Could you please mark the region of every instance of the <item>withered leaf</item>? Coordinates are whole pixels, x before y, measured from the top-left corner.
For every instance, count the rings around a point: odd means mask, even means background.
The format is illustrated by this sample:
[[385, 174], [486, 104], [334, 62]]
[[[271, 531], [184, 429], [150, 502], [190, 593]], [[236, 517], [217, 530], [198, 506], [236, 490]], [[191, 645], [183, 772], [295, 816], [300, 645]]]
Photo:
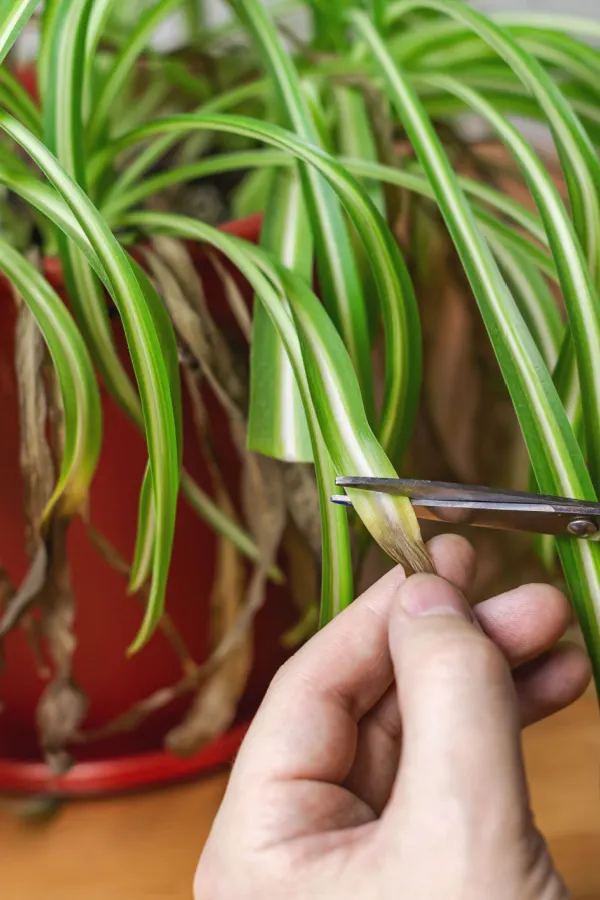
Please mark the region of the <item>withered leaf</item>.
[[454, 252], [445, 228], [417, 208], [413, 211], [412, 250], [414, 258], [414, 278], [418, 295], [423, 334], [424, 355], [423, 372], [423, 407], [454, 480], [470, 483], [478, 482], [477, 451], [478, 435], [477, 422], [481, 393], [481, 380], [474, 327], [479, 312], [467, 286], [456, 279], [453, 271]]
[[[239, 700], [246, 686], [252, 663], [253, 647], [252, 631], [250, 627], [230, 649], [228, 653], [215, 670], [200, 687], [183, 721], [168, 733], [165, 740], [167, 748], [181, 756], [186, 756], [196, 751], [206, 743], [224, 732], [232, 723], [235, 717]], [[244, 590], [244, 569], [238, 551], [226, 539], [220, 539], [217, 551], [216, 567], [211, 602], [211, 628], [213, 647], [218, 644], [234, 625], [239, 614]], [[221, 504], [225, 512], [232, 516], [233, 510], [229, 501], [221, 497]]]
[[295, 463], [283, 464], [282, 469], [287, 509], [290, 517], [293, 521], [311, 549], [316, 559], [320, 561], [322, 553], [320, 508], [318, 490], [313, 466], [309, 464]]
[[18, 590], [11, 596], [6, 605], [0, 621], [0, 638], [4, 638], [21, 620], [39, 597], [45, 585], [48, 568], [48, 551], [45, 543], [40, 543], [27, 574]]
[[296, 647], [314, 634], [318, 628], [319, 616], [319, 569], [318, 560], [303, 534], [291, 518], [284, 532], [282, 547], [286, 562], [287, 581], [292, 599], [300, 617], [297, 623], [282, 636], [282, 645], [291, 649]]
[[209, 251], [207, 255], [215, 272], [218, 276], [222, 284], [225, 297], [240, 330], [248, 342], [251, 342], [252, 330], [252, 320], [250, 311], [247, 303], [235, 279], [223, 263], [218, 254], [213, 251]]
[[14, 595], [16, 591], [14, 584], [6, 569], [0, 565], [0, 613], [5, 609], [9, 601]]
[[443, 451], [452, 470], [462, 483], [476, 483], [479, 477], [476, 451], [478, 436], [477, 419], [481, 395], [481, 379], [474, 350], [473, 307], [469, 308], [469, 298], [449, 278], [445, 288], [437, 297], [437, 302], [431, 304], [431, 314], [424, 369], [424, 398]]
[[[243, 568], [237, 551], [226, 539], [219, 542], [216, 574], [212, 600], [212, 632], [215, 642], [212, 656], [213, 670], [201, 684], [191, 708], [182, 723], [167, 735], [166, 746], [177, 754], [187, 755], [195, 751], [205, 742], [225, 730], [234, 720], [239, 700], [247, 682], [252, 660], [252, 624], [257, 613], [264, 603], [268, 573], [276, 559], [286, 522], [286, 514], [282, 466], [273, 460], [247, 452], [244, 457], [242, 483], [242, 501], [247, 522], [261, 552], [244, 596], [243, 589]], [[220, 489], [220, 479], [215, 479], [219, 501], [229, 516], [234, 515], [234, 509], [228, 497]]]
[[[231, 644], [228, 651], [200, 683], [195, 697], [182, 722], [166, 735], [165, 746], [182, 757], [189, 755], [226, 730], [235, 718], [239, 700], [245, 689], [252, 663], [253, 641], [251, 624], [246, 630], [238, 633], [238, 639]], [[215, 649], [229, 634], [235, 626], [240, 610], [244, 592], [245, 573], [241, 558], [236, 548], [224, 538], [220, 538], [218, 543], [213, 587], [211, 595], [211, 650]], [[235, 509], [224, 484], [216, 459], [210, 433], [210, 426], [195, 374], [186, 368], [185, 376], [192, 403], [197, 434], [214, 486], [218, 504], [231, 519], [237, 519]]]
[[282, 470], [284, 465], [275, 460], [258, 454], [247, 453], [242, 478], [242, 504], [245, 518], [258, 546], [260, 556], [251, 578], [241, 614], [237, 623], [238, 628], [247, 627], [263, 604], [269, 571], [276, 561], [287, 520], [285, 496]]
[[[194, 270], [186, 250], [177, 242], [157, 237], [152, 251], [146, 251], [146, 257], [159, 291], [172, 320], [179, 340], [198, 364], [214, 392], [230, 418], [241, 427], [245, 421], [248, 392], [247, 385], [239, 374], [239, 366], [233, 353], [208, 312], [202, 291], [201, 283]], [[175, 272], [174, 267], [178, 262], [179, 268]], [[187, 259], [187, 265], [183, 264], [183, 259]]]
[[40, 595], [40, 603], [42, 615], [42, 628], [53, 670], [53, 679], [44, 691], [39, 702], [37, 712], [38, 733], [49, 764], [58, 772], [66, 771], [71, 759], [65, 748], [80, 728], [87, 712], [87, 697], [75, 683], [72, 676], [72, 663], [77, 641], [73, 629], [75, 614], [75, 601], [71, 586], [66, 541], [69, 522], [57, 518], [52, 523], [48, 542], [49, 562], [46, 583]]
[[55, 474], [53, 459], [46, 432], [48, 408], [44, 375], [46, 363], [46, 349], [41, 333], [33, 316], [16, 291], [14, 297], [18, 312], [15, 337], [15, 364], [19, 402], [20, 461], [25, 491], [25, 509], [27, 528], [27, 550], [32, 559], [40, 544], [39, 528], [43, 512], [53, 489]]
[[52, 492], [54, 479], [54, 463], [46, 432], [48, 407], [45, 377], [46, 353], [44, 341], [34, 318], [17, 291], [12, 291], [17, 313], [15, 340], [15, 367], [19, 402], [20, 452], [20, 463], [24, 483], [27, 551], [32, 561], [27, 574], [18, 590], [12, 594], [5, 604], [0, 624], [0, 639], [19, 623], [39, 597], [45, 583], [48, 565], [48, 553], [45, 541], [40, 532], [42, 514]]
[[88, 703], [85, 693], [69, 678], [58, 676], [44, 690], [37, 709], [37, 726], [46, 760], [54, 773], [60, 775], [66, 773], [72, 765], [72, 755], [65, 749], [79, 729], [87, 713]]

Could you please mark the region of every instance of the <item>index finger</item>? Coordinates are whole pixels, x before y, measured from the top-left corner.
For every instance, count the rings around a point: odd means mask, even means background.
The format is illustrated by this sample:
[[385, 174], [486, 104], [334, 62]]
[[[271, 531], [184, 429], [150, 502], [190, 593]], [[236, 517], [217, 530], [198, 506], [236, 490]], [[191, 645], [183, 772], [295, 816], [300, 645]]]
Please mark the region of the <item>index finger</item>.
[[[266, 776], [272, 779], [305, 779], [334, 783], [343, 782], [351, 768], [356, 748], [358, 721], [378, 702], [393, 681], [393, 669], [389, 651], [388, 632], [389, 614], [395, 594], [405, 579], [403, 570], [398, 566], [387, 574], [304, 646], [277, 674], [249, 731], [236, 763], [235, 774], [242, 773], [244, 778]], [[442, 535], [430, 541], [429, 550], [438, 573], [465, 593], [470, 589], [475, 573], [475, 553], [467, 540], [455, 535]]]

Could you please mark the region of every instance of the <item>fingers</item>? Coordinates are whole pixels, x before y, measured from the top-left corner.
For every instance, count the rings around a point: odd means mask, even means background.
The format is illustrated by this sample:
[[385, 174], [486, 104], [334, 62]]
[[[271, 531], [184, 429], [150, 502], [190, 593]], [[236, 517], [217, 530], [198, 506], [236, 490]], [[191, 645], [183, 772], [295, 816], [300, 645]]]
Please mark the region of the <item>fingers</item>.
[[520, 725], [516, 694], [510, 671], [502, 652], [473, 624], [472, 614], [460, 592], [447, 582], [435, 576], [417, 575], [408, 580], [400, 589], [390, 615], [390, 648], [394, 666], [403, 730], [402, 766], [384, 817], [391, 818], [401, 811], [423, 809], [423, 797], [432, 797], [441, 818], [447, 815], [453, 826], [469, 828], [468, 840], [475, 839], [482, 808], [494, 807], [494, 822], [501, 822], [505, 828], [525, 827], [527, 795], [520, 741]]
[[[573, 646], [566, 655], [562, 650], [549, 653], [563, 634], [571, 619], [571, 608], [565, 596], [551, 585], [531, 584], [494, 597], [475, 607], [474, 613], [484, 632], [490, 636], [505, 656], [511, 668], [518, 670], [514, 674], [522, 727], [526, 726], [558, 711], [576, 700], [586, 688], [590, 678], [590, 667], [584, 652]], [[361, 719], [355, 762], [344, 784], [379, 814], [386, 807], [395, 779], [400, 756], [401, 720], [395, 688], [390, 688], [378, 703]], [[522, 665], [538, 659], [534, 665]]]
[[400, 760], [402, 727], [396, 687], [393, 683], [376, 705], [360, 722], [356, 753], [353, 766], [344, 784], [353, 794], [361, 799], [373, 810], [376, 815], [380, 815], [388, 803], [391, 791], [396, 778]]
[[[283, 668], [273, 684], [252, 726], [238, 759], [237, 769], [265, 774], [270, 778], [308, 779], [340, 783], [347, 777], [355, 757], [358, 720], [376, 704], [392, 682], [393, 672], [388, 643], [388, 626], [390, 609], [399, 585], [404, 582], [404, 572], [396, 567], [310, 641]], [[470, 585], [475, 569], [474, 553], [468, 542], [456, 536], [448, 535], [432, 540], [429, 549], [438, 571], [466, 590]]]
[[474, 613], [483, 630], [501, 650], [513, 668], [538, 657], [542, 653], [554, 646], [564, 633], [571, 620], [571, 608], [564, 594], [554, 587], [546, 584], [528, 584], [492, 598], [475, 607]]
[[591, 665], [585, 652], [575, 644], [565, 642], [534, 662], [523, 666], [513, 674], [519, 700], [521, 723], [524, 727], [556, 713], [573, 703], [584, 693], [591, 680]]

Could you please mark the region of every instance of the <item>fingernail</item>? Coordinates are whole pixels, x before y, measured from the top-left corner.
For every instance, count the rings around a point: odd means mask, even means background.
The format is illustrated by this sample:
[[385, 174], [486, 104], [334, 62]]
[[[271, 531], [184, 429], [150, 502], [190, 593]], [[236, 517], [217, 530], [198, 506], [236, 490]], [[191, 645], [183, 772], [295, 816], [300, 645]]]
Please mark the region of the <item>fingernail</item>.
[[405, 614], [410, 618], [415, 618], [427, 616], [456, 616], [472, 621], [472, 613], [465, 599], [458, 589], [439, 576], [418, 574], [410, 577], [401, 587], [399, 593], [400, 606]]

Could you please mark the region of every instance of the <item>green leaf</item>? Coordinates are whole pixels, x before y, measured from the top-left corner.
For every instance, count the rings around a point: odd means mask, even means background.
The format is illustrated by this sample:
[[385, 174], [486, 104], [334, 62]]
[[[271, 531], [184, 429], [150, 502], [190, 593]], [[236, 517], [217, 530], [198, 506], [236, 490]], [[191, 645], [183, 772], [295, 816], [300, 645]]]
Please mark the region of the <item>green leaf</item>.
[[[594, 490], [581, 452], [550, 376], [511, 295], [475, 222], [472, 211], [461, 189], [450, 161], [408, 78], [396, 67], [387, 50], [365, 16], [355, 13], [352, 19], [378, 63], [391, 99], [435, 191], [437, 201], [472, 287], [520, 422], [539, 486], [545, 493], [584, 498], [595, 497]], [[561, 559], [593, 663], [598, 686], [600, 689], [600, 633], [598, 623], [600, 612], [600, 547], [582, 542], [565, 539], [559, 542]], [[438, 8], [435, 3], [427, 3], [428, 8]]]
[[[461, 74], [461, 81], [476, 89], [491, 102], [503, 113], [546, 123], [545, 117], [537, 102], [520, 82], [512, 74], [502, 70], [496, 70], [492, 73], [487, 72], [483, 74], [473, 68], [468, 74]], [[574, 85], [564, 84], [563, 92], [582, 121], [590, 138], [596, 145], [600, 145], [600, 109]], [[430, 89], [419, 92], [429, 115], [439, 120], [454, 119], [465, 110], [464, 102], [455, 97]]]
[[[45, 101], [45, 144], [55, 154], [66, 173], [86, 189], [86, 156], [83, 144], [83, 127], [82, 122], [84, 53], [88, 23], [92, 6], [88, 0], [58, 0], [56, 14], [47, 27], [46, 39], [52, 48], [48, 61], [48, 77]], [[137, 393], [119, 358], [114, 341], [105, 297], [99, 284], [82, 253], [59, 229], [57, 233], [61, 264], [70, 300], [80, 328], [109, 391], [119, 404], [134, 421], [141, 422], [141, 411]]]
[[527, 237], [522, 235], [509, 225], [502, 222], [482, 209], [474, 209], [475, 214], [482, 232], [488, 241], [499, 242], [528, 261], [551, 280], [558, 283], [558, 278], [553, 258], [545, 247], [539, 247], [529, 241]]
[[22, 296], [33, 315], [48, 346], [57, 374], [64, 413], [65, 438], [64, 450], [58, 482], [44, 512], [44, 525], [55, 510], [61, 516], [69, 517], [80, 510], [86, 499], [91, 481], [95, 473], [101, 448], [102, 432], [101, 402], [92, 364], [85, 344], [63, 302], [36, 268], [6, 242], [0, 238], [0, 268]]
[[552, 371], [557, 363], [565, 331], [558, 309], [555, 298], [546, 281], [535, 266], [517, 251], [511, 251], [499, 241], [495, 243], [490, 242], [491, 247], [505, 277], [522, 316], [548, 369]]
[[[465, 72], [479, 63], [495, 58], [496, 54], [493, 48], [460, 22], [441, 20], [408, 36], [402, 34], [390, 43], [390, 50], [400, 64], [406, 67], [417, 65], [420, 69], [439, 70], [455, 73], [457, 68]], [[497, 25], [501, 24], [525, 51], [548, 66], [553, 67], [566, 74], [577, 83], [587, 86], [592, 92], [597, 93], [600, 58], [598, 51], [566, 35], [533, 27], [509, 15], [493, 17]], [[394, 15], [393, 6], [389, 16]]]
[[27, 92], [11, 72], [5, 66], [0, 69], [0, 86], [2, 107], [19, 119], [38, 137], [41, 133], [41, 118], [40, 111]]
[[600, 23], [597, 19], [581, 16], [575, 16], [567, 14], [551, 13], [532, 11], [520, 12], [512, 11], [498, 14], [493, 18], [497, 24], [504, 26], [524, 26], [529, 28], [578, 34], [587, 39], [600, 40]]
[[116, 0], [94, 0], [90, 13], [86, 37], [84, 71], [82, 87], [84, 94], [84, 122], [89, 122], [90, 112], [98, 86], [97, 74], [99, 69], [98, 62], [98, 46], [108, 23]]
[[[268, 203], [273, 181], [272, 172], [267, 168], [259, 168], [254, 171], [249, 172], [234, 192], [231, 203], [231, 217], [233, 221], [246, 218], [252, 215], [263, 213]], [[221, 154], [208, 158], [212, 160], [222, 160], [223, 156], [230, 156], [234, 154]], [[146, 193], [147, 182], [153, 179], [146, 179], [139, 187]], [[128, 204], [121, 199], [122, 209], [126, 209]], [[199, 164], [192, 164], [188, 167], [191, 171]], [[123, 200], [127, 201], [127, 194]], [[153, 194], [146, 194], [147, 197]]]
[[[369, 426], [356, 376], [340, 336], [323, 306], [305, 283], [284, 269], [279, 269], [279, 275], [291, 306], [299, 337], [306, 374], [320, 432], [338, 475], [349, 472], [380, 477], [396, 477], [394, 468]], [[388, 555], [412, 571], [431, 571], [431, 565], [421, 539], [419, 526], [411, 504], [405, 498], [348, 489], [354, 508], [375, 539]]]
[[306, 76], [300, 80], [300, 89], [306, 107], [306, 111], [311, 120], [315, 135], [318, 136], [317, 144], [329, 153], [334, 153], [332, 140], [330, 116], [325, 108], [321, 94], [322, 85], [318, 80]]
[[526, 53], [512, 37], [484, 16], [467, 6], [460, 0], [405, 0], [394, 7], [396, 18], [417, 9], [430, 9], [447, 15], [467, 26], [492, 48], [513, 71], [538, 102], [551, 128], [561, 161], [570, 197], [576, 228], [586, 253], [593, 281], [600, 285], [600, 161], [589, 137], [570, 104], [547, 72], [530, 54]]
[[[252, 449], [282, 460], [308, 462], [312, 460], [311, 442], [305, 415], [293, 370], [282, 341], [263, 304], [257, 302], [254, 308], [251, 350], [251, 396], [248, 429], [248, 446]], [[312, 277], [312, 246], [310, 228], [303, 199], [301, 183], [296, 169], [275, 173], [261, 234], [261, 244], [267, 249], [285, 266], [308, 280]]]
[[[313, 231], [322, 298], [345, 342], [357, 373], [367, 408], [372, 418], [374, 405], [368, 324], [365, 301], [349, 234], [338, 200], [331, 188], [313, 167], [300, 166], [304, 189]], [[268, 67], [279, 96], [280, 104], [292, 129], [302, 138], [320, 146], [320, 137], [292, 60], [281, 43], [267, 11], [259, 0], [235, 0], [234, 7], [257, 43], [265, 63]]]
[[[337, 117], [337, 145], [342, 156], [367, 162], [378, 163], [378, 156], [376, 140], [369, 116], [365, 99], [360, 91], [356, 88], [341, 85], [335, 87], [334, 94]], [[377, 178], [364, 178], [363, 184], [377, 209], [385, 218], [385, 195]]]
[[[157, 140], [153, 140], [121, 173], [107, 191], [104, 199], [106, 204], [117, 203], [122, 192], [141, 178], [177, 141], [177, 136], [166, 135]], [[223, 112], [243, 105], [264, 95], [268, 87], [268, 83], [265, 79], [238, 86], [217, 96], [202, 105], [195, 112]], [[88, 174], [92, 184], [96, 184], [103, 174], [105, 167], [101, 156], [93, 160]]]
[[136, 28], [124, 44], [109, 73], [95, 102], [89, 124], [88, 137], [91, 146], [95, 145], [109, 124], [111, 110], [132, 73], [136, 62], [159, 25], [179, 4], [181, 0], [160, 0], [141, 14]]
[[[378, 153], [377, 144], [364, 96], [358, 89], [344, 85], [335, 86], [333, 97], [336, 111], [337, 145], [339, 152], [344, 156], [374, 162], [378, 162]], [[371, 296], [374, 289], [370, 268], [362, 243], [356, 233], [352, 232], [352, 239], [365, 297]], [[384, 218], [386, 217], [386, 203], [384, 190], [379, 180], [364, 178], [361, 182], [376, 207]], [[367, 304], [367, 314], [371, 338], [375, 333], [378, 321], [378, 308], [373, 304]]]
[[23, 29], [31, 17], [40, 0], [0, 0], [0, 63], [4, 60]]
[[[84, 188], [86, 179], [86, 157], [83, 138], [83, 121], [85, 57], [89, 19], [92, 6], [89, 0], [59, 0], [56, 13], [48, 27], [46, 38], [52, 48], [48, 62], [48, 78], [45, 99], [45, 145], [56, 155], [64, 170]], [[69, 297], [86, 343], [91, 349], [104, 381], [113, 397], [138, 426], [142, 426], [142, 414], [137, 393], [119, 357], [113, 337], [106, 300], [100, 283], [82, 251], [58, 229], [57, 238], [62, 270]], [[130, 584], [131, 590], [139, 590], [151, 570], [154, 533], [154, 513], [148, 487], [151, 476], [147, 471], [140, 507], [139, 523]], [[170, 394], [175, 398], [179, 397], [178, 372]], [[165, 348], [170, 347], [167, 334]]]

